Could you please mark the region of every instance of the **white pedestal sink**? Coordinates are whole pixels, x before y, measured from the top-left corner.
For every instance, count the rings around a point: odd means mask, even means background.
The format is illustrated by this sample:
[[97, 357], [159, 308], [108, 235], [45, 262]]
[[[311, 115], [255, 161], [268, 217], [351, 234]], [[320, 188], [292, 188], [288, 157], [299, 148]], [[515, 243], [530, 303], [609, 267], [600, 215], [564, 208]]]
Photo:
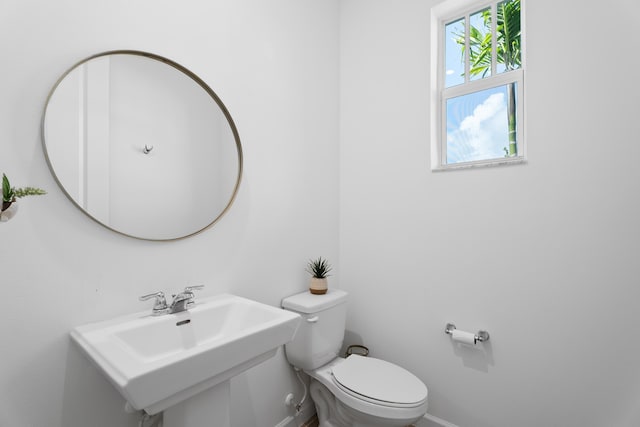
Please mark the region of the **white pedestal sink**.
[[202, 300], [186, 312], [153, 316], [146, 312], [120, 317], [112, 320], [80, 326], [71, 331], [72, 338], [135, 409], [144, 410], [151, 415], [164, 411], [164, 427], [229, 427], [229, 382], [232, 377], [274, 356], [278, 348], [292, 339], [301, 319], [297, 314], [240, 297], [225, 294]]

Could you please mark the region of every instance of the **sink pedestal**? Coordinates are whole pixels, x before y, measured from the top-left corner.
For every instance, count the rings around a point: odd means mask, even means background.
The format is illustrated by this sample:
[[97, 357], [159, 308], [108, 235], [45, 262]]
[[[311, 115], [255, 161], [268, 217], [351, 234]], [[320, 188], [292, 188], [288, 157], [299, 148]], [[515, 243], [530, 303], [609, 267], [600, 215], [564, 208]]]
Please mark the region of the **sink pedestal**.
[[230, 427], [229, 405], [230, 403], [230, 381], [226, 380], [181, 402], [170, 407], [165, 410], [163, 416], [163, 427]]

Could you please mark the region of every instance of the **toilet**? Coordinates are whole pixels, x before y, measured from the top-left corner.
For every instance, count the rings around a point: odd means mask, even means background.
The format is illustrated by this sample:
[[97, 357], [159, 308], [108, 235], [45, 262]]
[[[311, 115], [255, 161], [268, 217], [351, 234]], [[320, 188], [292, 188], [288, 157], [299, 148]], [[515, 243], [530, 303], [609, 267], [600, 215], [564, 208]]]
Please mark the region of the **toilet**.
[[332, 289], [322, 296], [305, 292], [282, 299], [282, 308], [300, 314], [303, 319], [294, 339], [285, 345], [286, 357], [290, 364], [310, 375], [310, 395], [315, 404], [320, 427], [363, 427], [367, 426], [402, 427], [410, 425], [424, 416], [427, 410], [427, 388], [423, 382], [407, 370], [384, 360], [356, 355], [343, 358], [339, 356], [344, 337], [348, 294], [344, 291]]

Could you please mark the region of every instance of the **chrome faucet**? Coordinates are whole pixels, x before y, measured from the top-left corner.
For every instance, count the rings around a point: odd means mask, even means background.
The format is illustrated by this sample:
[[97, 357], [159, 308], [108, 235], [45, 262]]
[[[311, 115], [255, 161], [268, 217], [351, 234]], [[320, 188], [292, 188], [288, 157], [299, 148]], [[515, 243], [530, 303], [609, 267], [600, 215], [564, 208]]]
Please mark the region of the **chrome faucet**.
[[191, 307], [195, 303], [194, 299], [195, 297], [194, 290], [199, 290], [204, 288], [204, 285], [195, 285], [191, 286], [185, 287], [184, 291], [180, 293], [173, 296], [174, 298], [169, 308], [169, 313], [176, 313], [180, 312], [185, 311]]
[[195, 298], [194, 290], [199, 290], [204, 288], [204, 285], [196, 285], [185, 287], [184, 291], [178, 294], [172, 295], [174, 299], [169, 307], [166, 302], [165, 296], [163, 292], [158, 292], [138, 297], [141, 302], [155, 297], [155, 302], [152, 311], [152, 315], [155, 316], [171, 313], [176, 313], [185, 311], [195, 304], [194, 298]]

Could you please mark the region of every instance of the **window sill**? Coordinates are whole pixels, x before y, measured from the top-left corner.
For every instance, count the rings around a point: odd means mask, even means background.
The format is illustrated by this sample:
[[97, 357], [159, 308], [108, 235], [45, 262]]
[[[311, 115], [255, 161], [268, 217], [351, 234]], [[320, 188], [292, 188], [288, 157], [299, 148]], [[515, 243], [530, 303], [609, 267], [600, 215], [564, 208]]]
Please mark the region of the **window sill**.
[[465, 169], [479, 168], [501, 166], [506, 166], [522, 164], [526, 164], [527, 160], [522, 157], [516, 157], [514, 158], [507, 158], [499, 160], [478, 161], [474, 162], [468, 162], [445, 165], [435, 166], [431, 168], [432, 172], [441, 172]]

